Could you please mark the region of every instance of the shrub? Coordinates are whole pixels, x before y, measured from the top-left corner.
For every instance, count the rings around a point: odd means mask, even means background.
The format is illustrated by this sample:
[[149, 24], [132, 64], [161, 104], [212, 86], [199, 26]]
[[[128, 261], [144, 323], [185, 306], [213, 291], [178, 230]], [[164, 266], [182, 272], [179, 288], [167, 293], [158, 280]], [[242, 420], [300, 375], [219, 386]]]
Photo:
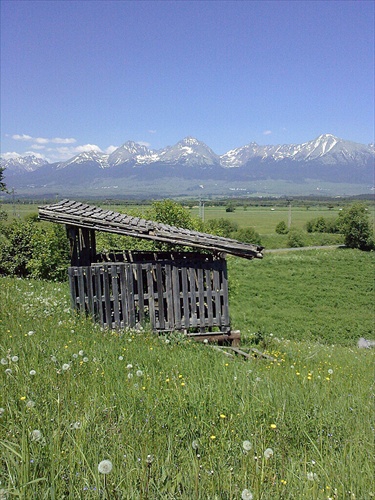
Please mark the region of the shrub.
[[237, 223], [224, 218], [219, 218], [217, 219], [212, 219], [207, 222], [205, 226], [205, 231], [209, 233], [224, 237], [231, 237], [232, 233], [238, 231], [238, 225]]
[[286, 225], [285, 221], [280, 221], [276, 226], [275, 230], [277, 234], [287, 234], [289, 230], [288, 231], [287, 223]]
[[356, 204], [345, 208], [339, 215], [338, 225], [345, 238], [345, 245], [350, 248], [357, 248], [361, 250], [373, 250], [375, 246], [372, 228], [371, 227], [365, 205], [361, 204]]
[[300, 229], [292, 228], [289, 232], [288, 234], [287, 245], [292, 248], [301, 247], [305, 246], [305, 243], [303, 233]]
[[234, 238], [241, 242], [254, 244], [261, 245], [261, 238], [259, 234], [260, 233], [257, 233], [253, 227], [248, 227], [250, 228], [243, 228], [232, 234], [233, 238]]

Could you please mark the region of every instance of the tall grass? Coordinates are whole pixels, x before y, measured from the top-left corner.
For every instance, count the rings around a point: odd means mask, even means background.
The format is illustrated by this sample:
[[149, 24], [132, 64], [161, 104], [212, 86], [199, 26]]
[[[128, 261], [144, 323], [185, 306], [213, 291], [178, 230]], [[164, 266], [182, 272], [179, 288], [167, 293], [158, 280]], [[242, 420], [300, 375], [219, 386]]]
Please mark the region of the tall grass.
[[[0, 395], [0, 497], [31, 499], [240, 499], [249, 490], [255, 499], [371, 499], [375, 494], [373, 467], [374, 418], [371, 391], [374, 355], [371, 351], [357, 349], [352, 334], [341, 337], [334, 327], [335, 347], [310, 338], [297, 321], [293, 336], [289, 336], [289, 327], [281, 317], [272, 330], [255, 331], [262, 348], [276, 360], [230, 358], [206, 345], [190, 342], [180, 335], [161, 336], [145, 331], [108, 332], [70, 312], [67, 285], [2, 278], [0, 284], [0, 375], [3, 389]], [[318, 278], [323, 261], [316, 252], [302, 257], [302, 252], [297, 254], [304, 264], [292, 259], [292, 254], [272, 256], [270, 260], [238, 267], [237, 261], [230, 262], [230, 281], [236, 282], [231, 301], [233, 321], [240, 323], [240, 307], [264, 293], [256, 310], [267, 309], [265, 316], [271, 313], [278, 300], [272, 300], [271, 275], [281, 290], [289, 267], [291, 274], [286, 290], [291, 290], [293, 280], [297, 289], [294, 296], [284, 295], [282, 303], [293, 321], [293, 304], [303, 289], [301, 275], [313, 281], [313, 267]], [[355, 256], [358, 260], [352, 285], [358, 298], [351, 308], [351, 315], [360, 325], [368, 284], [358, 270], [369, 265], [359, 252], [343, 252], [349, 274]], [[337, 300], [337, 315], [330, 319], [331, 309], [322, 310], [327, 330], [338, 321], [348, 307], [346, 301]], [[98, 464], [103, 460], [110, 460], [114, 469], [107, 475], [99, 473]], [[305, 323], [312, 325], [312, 313], [305, 312]], [[257, 283], [262, 265], [264, 283]], [[243, 289], [245, 275], [250, 283], [248, 289]], [[249, 313], [249, 331], [254, 326]]]

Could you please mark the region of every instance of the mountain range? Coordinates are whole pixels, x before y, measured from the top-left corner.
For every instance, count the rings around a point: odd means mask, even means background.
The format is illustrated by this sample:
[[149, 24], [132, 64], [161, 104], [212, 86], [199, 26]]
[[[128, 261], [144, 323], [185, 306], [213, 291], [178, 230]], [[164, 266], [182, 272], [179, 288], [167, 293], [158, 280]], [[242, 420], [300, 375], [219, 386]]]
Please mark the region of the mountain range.
[[329, 184], [361, 185], [370, 192], [374, 185], [374, 169], [375, 151], [374, 144], [366, 145], [338, 138], [330, 134], [324, 134], [311, 141], [301, 144], [275, 145], [260, 145], [253, 143], [231, 150], [222, 155], [218, 155], [204, 143], [192, 137], [187, 137], [176, 144], [159, 150], [154, 150], [133, 141], [128, 141], [110, 154], [93, 151], [81, 153], [66, 161], [50, 163], [31, 154], [7, 160], [1, 159], [0, 165], [5, 168], [4, 174], [6, 185], [24, 193], [57, 192], [64, 194], [76, 192], [78, 188], [88, 194], [98, 193], [98, 189], [147, 191], [162, 194], [174, 193], [180, 195], [204, 188], [207, 194], [230, 188], [249, 190], [254, 183], [276, 181], [291, 184]]

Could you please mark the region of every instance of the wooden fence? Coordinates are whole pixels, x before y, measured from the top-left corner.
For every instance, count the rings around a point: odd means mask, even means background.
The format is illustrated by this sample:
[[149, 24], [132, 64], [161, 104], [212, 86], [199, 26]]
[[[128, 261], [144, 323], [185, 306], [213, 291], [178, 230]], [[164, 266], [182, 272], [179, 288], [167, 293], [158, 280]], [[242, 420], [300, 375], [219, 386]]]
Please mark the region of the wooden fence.
[[90, 315], [104, 327], [115, 329], [135, 327], [139, 324], [150, 323], [152, 330], [167, 331], [180, 330], [197, 332], [218, 331], [226, 334], [230, 332], [228, 301], [228, 286], [226, 260], [221, 258], [213, 259], [206, 256], [200, 260], [170, 260], [147, 262], [108, 262], [68, 268], [70, 284], [72, 307]]

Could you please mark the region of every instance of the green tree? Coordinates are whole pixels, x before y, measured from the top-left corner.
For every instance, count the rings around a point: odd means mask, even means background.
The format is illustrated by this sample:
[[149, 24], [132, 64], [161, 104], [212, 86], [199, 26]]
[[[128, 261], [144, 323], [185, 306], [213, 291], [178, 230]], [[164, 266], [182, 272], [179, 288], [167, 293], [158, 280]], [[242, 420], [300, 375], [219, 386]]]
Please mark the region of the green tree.
[[357, 248], [361, 250], [373, 250], [375, 247], [373, 232], [370, 224], [366, 206], [359, 203], [357, 203], [345, 208], [340, 212], [338, 220], [338, 225], [345, 238], [345, 245], [350, 248]]
[[4, 167], [0, 167], [0, 191], [6, 191], [6, 186], [4, 180], [3, 182], [4, 176], [4, 172], [5, 168]]
[[276, 225], [275, 232], [279, 234], [287, 234], [289, 230], [288, 229], [287, 225], [285, 221], [281, 221]]
[[238, 225], [237, 223], [224, 218], [218, 218], [216, 219], [212, 219], [207, 222], [205, 226], [205, 231], [211, 234], [228, 238], [231, 237], [232, 233], [238, 231]]
[[232, 237], [239, 241], [246, 243], [249, 243], [257, 245], [262, 245], [261, 238], [258, 232], [257, 233], [253, 227], [249, 227], [247, 228], [242, 228], [233, 234]]
[[305, 246], [305, 242], [303, 234], [304, 233], [300, 230], [295, 228], [291, 228], [293, 229], [290, 229], [288, 234], [287, 245], [292, 248], [301, 247]]

